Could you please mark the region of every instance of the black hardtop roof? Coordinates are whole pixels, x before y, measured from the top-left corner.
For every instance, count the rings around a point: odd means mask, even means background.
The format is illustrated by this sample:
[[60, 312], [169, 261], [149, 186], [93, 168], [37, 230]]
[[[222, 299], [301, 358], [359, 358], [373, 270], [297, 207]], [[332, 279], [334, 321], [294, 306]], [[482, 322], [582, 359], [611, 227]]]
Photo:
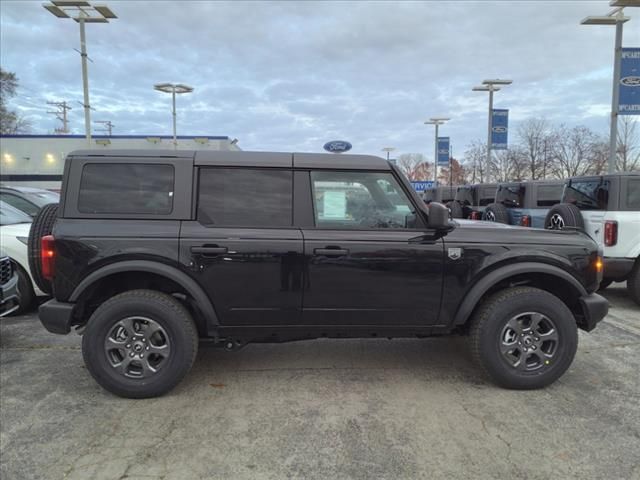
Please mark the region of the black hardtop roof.
[[618, 172], [610, 174], [592, 175], [586, 175], [570, 177], [564, 180], [565, 183], [572, 181], [590, 180], [602, 178], [606, 179], [609, 178], [619, 177], [623, 176], [628, 177], [633, 177], [640, 176], [640, 171], [632, 171], [630, 172]]
[[312, 153], [268, 152], [195, 150], [167, 150], [145, 149], [117, 149], [105, 151], [106, 150], [78, 150], [70, 153], [69, 157], [90, 157], [99, 158], [122, 157], [165, 158], [192, 158], [196, 165], [271, 167], [286, 167], [328, 169], [362, 169], [391, 170], [390, 163], [383, 158], [371, 155], [345, 154]]

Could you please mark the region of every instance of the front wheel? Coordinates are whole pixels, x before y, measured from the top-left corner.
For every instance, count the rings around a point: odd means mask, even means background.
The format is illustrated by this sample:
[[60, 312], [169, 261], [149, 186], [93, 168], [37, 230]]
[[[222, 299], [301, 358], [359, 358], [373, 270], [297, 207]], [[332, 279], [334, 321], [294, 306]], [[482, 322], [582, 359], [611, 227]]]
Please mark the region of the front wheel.
[[548, 292], [533, 287], [515, 287], [498, 292], [483, 303], [473, 317], [470, 332], [472, 353], [475, 362], [481, 366], [499, 386], [514, 389], [534, 389], [544, 387], [554, 382], [568, 369], [576, 353], [578, 340], [577, 327], [571, 312], [561, 300]]
[[130, 398], [145, 398], [159, 396], [171, 390], [189, 371], [197, 354], [198, 340], [197, 330], [189, 313], [175, 298], [159, 292], [148, 290], [133, 290], [113, 297], [101, 305], [89, 319], [82, 341], [82, 351], [87, 368], [96, 381], [105, 389], [119, 396]]

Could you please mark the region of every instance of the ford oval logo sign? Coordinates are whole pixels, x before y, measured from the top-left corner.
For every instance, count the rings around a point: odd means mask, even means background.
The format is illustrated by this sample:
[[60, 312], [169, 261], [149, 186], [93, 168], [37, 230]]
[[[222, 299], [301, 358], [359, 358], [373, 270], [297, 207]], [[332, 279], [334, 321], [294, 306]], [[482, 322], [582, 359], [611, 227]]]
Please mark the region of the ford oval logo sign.
[[496, 133], [503, 133], [507, 132], [507, 127], [501, 126], [496, 126], [492, 128], [492, 131]]
[[337, 141], [332, 141], [328, 142], [323, 146], [324, 150], [325, 150], [331, 153], [340, 153], [349, 151], [353, 147], [349, 142], [336, 140]]
[[640, 85], [640, 76], [629, 76], [622, 78], [620, 81], [622, 85], [629, 87], [639, 87]]

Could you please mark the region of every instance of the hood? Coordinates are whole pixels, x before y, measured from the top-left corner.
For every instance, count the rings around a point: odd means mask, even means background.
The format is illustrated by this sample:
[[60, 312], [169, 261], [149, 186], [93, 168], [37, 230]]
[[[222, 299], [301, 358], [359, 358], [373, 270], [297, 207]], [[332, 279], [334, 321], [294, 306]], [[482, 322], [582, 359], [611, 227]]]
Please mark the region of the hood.
[[453, 240], [471, 243], [479, 243], [533, 245], [557, 246], [561, 245], [584, 246], [590, 248], [597, 248], [595, 242], [585, 233], [574, 229], [566, 230], [550, 230], [509, 225], [491, 222], [467, 220], [456, 220], [457, 227], [446, 236]]

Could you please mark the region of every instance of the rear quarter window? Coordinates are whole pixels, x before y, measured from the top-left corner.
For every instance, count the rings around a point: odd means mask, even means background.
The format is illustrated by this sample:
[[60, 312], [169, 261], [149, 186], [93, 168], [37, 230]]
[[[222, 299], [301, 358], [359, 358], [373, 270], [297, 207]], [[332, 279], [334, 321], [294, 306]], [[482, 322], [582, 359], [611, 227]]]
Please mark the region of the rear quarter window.
[[550, 207], [560, 202], [564, 186], [561, 184], [557, 185], [542, 185], [538, 186], [537, 191], [537, 196], [536, 203], [538, 207]]
[[627, 192], [625, 201], [625, 205], [626, 209], [631, 210], [640, 210], [640, 178], [638, 179], [629, 179], [627, 186]]
[[166, 215], [171, 213], [173, 208], [174, 178], [175, 174], [173, 165], [151, 164], [99, 163], [88, 163], [83, 166], [81, 177], [78, 201], [78, 211], [82, 213], [95, 214], [125, 214]]

